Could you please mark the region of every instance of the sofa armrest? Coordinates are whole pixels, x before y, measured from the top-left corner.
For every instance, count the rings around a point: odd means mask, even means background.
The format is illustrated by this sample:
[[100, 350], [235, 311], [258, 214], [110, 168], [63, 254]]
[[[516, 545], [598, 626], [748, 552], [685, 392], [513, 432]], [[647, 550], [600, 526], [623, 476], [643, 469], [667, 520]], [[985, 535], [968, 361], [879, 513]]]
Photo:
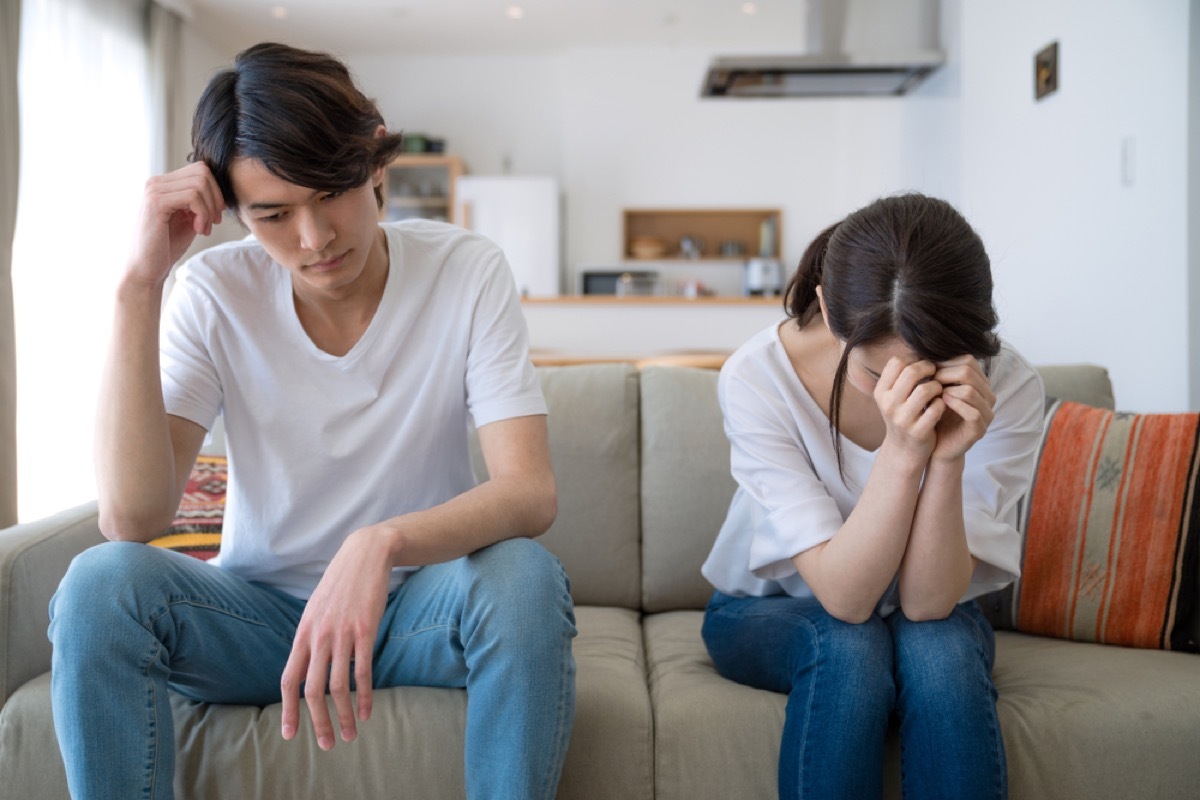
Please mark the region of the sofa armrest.
[[92, 502], [32, 523], [17, 525], [0, 531], [0, 701], [6, 702], [16, 689], [32, 678], [50, 669], [51, 646], [46, 634], [49, 621], [49, 601], [75, 555], [105, 540], [98, 528], [97, 504]]

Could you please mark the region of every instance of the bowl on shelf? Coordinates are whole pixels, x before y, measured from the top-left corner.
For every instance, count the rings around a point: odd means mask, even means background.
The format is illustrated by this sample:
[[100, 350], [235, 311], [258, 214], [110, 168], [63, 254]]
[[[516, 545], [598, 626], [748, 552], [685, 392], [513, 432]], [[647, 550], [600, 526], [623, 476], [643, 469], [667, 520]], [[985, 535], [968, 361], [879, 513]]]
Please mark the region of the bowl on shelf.
[[666, 246], [664, 242], [656, 237], [648, 236], [635, 236], [630, 241], [629, 250], [632, 257], [640, 259], [652, 259], [662, 257], [666, 252]]

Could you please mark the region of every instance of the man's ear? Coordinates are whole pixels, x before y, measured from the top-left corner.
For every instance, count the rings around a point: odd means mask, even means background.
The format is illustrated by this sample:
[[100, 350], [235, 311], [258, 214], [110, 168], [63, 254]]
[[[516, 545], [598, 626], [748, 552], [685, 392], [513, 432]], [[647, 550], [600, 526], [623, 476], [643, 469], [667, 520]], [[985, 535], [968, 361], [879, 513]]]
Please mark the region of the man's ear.
[[[376, 187], [381, 187], [386, 174], [387, 164], [378, 166], [372, 175], [372, 185]], [[373, 134], [374, 138], [382, 138], [387, 135], [387, 129], [383, 124], [377, 126]]]

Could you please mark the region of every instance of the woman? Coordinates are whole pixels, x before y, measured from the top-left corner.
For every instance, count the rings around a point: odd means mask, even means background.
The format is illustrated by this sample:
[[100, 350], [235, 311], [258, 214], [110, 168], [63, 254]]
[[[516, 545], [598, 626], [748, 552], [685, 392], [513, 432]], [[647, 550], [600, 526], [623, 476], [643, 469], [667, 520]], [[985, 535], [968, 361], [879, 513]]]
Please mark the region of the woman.
[[898, 715], [905, 797], [1003, 798], [1008, 786], [991, 676], [994, 636], [973, 598], [1012, 582], [1019, 570], [1018, 502], [1029, 486], [1041, 428], [1043, 393], [1036, 371], [997, 336], [989, 260], [979, 236], [946, 202], [914, 194], [878, 200], [822, 232], [806, 251], [784, 297], [789, 319], [752, 337], [723, 367], [719, 392], [738, 490], [703, 572], [716, 589], [707, 611], [702, 634], [719, 673], [742, 684], [789, 694], [779, 765], [779, 797], [859, 798], [880, 797], [885, 734], [893, 711]]

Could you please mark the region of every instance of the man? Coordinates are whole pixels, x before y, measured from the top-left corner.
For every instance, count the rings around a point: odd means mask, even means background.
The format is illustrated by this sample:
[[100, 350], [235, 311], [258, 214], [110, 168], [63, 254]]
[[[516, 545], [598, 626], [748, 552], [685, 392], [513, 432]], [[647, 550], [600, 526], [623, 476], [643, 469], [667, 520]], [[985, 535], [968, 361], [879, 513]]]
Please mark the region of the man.
[[[557, 511], [542, 397], [528, 357], [525, 329], [508, 266], [495, 246], [461, 229], [438, 223], [379, 224], [380, 184], [400, 144], [341, 63], [324, 55], [268, 43], [250, 48], [209, 82], [193, 123], [193, 164], [148, 182], [133, 252], [118, 289], [113, 337], [101, 394], [97, 438], [101, 528], [110, 541], [76, 558], [52, 602], [54, 716], [73, 797], [171, 797], [174, 748], [167, 688], [199, 701], [263, 705], [283, 701], [282, 737], [296, 736], [303, 694], [320, 748], [355, 739], [372, 709], [372, 687], [417, 684], [468, 688], [465, 763], [470, 797], [553, 798], [571, 727], [574, 705], [573, 614], [562, 566], [530, 538], [547, 530]], [[224, 414], [231, 475], [221, 554], [208, 564], [143, 544], [168, 526], [203, 440], [218, 413]], [[163, 286], [172, 266], [198, 235], [206, 235], [229, 208], [255, 238], [207, 250], [182, 269], [159, 328]], [[490, 479], [475, 486], [468, 449], [468, 418], [476, 424]]]

